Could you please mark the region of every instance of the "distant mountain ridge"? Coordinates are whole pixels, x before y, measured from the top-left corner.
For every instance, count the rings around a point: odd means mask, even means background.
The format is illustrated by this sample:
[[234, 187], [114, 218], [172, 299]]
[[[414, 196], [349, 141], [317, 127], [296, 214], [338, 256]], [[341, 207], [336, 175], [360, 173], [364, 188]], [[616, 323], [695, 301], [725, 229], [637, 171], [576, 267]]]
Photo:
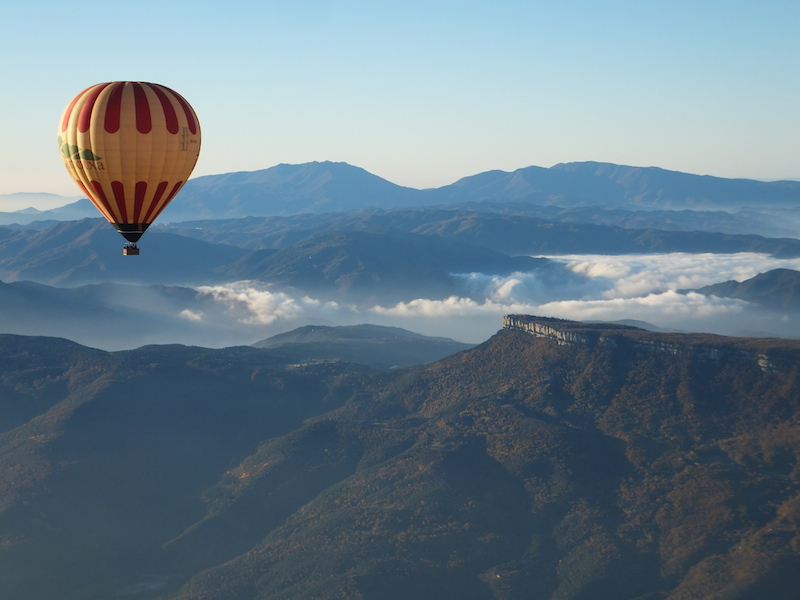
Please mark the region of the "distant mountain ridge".
[[6, 219], [34, 217], [39, 213], [51, 210], [57, 210], [77, 201], [81, 198], [77, 186], [74, 195], [70, 196], [48, 193], [25, 192], [6, 194], [0, 194], [0, 224], [14, 222]]
[[290, 214], [302, 212], [334, 212], [378, 204], [391, 205], [407, 205], [422, 193], [418, 190], [399, 186], [348, 163], [313, 162], [296, 165], [281, 164], [264, 170], [198, 177], [187, 182], [180, 194], [180, 204], [170, 205], [163, 214], [165, 219], [174, 220], [176, 215], [224, 218], [273, 214]]
[[[638, 167], [596, 162], [561, 163], [548, 168], [530, 166], [510, 172], [496, 170], [465, 177], [450, 185], [423, 190], [400, 186], [348, 163], [324, 161], [299, 164], [281, 164], [263, 170], [202, 176], [189, 180], [175, 200], [166, 209], [159, 219], [161, 223], [202, 219], [217, 219], [347, 211], [373, 207], [384, 208], [415, 207], [483, 202], [496, 203], [521, 202], [567, 208], [601, 206], [609, 209], [716, 210], [780, 208], [791, 209], [800, 205], [800, 181], [765, 182], [743, 179], [730, 179], [670, 171], [656, 167]], [[59, 220], [83, 218], [91, 208], [86, 202], [80, 201], [68, 206], [36, 213], [0, 212], [0, 224], [26, 224], [38, 220]]]
[[800, 182], [787, 181], [770, 182], [702, 176], [664, 170], [656, 167], [635, 167], [593, 162], [568, 163], [546, 168], [532, 166], [510, 172], [491, 171], [463, 178], [451, 185], [423, 190], [399, 186], [347, 163], [315, 162], [298, 165], [282, 165], [259, 171], [200, 177], [189, 181], [181, 193], [181, 198], [165, 210], [164, 219], [176, 221], [191, 218], [223, 218], [348, 210], [370, 207], [406, 207], [478, 201], [504, 202], [519, 201], [566, 206], [598, 205], [661, 208], [724, 208], [748, 206], [796, 206], [800, 201]]
[[588, 161], [584, 162], [560, 163], [549, 168], [530, 166], [510, 172], [492, 171], [465, 178], [437, 190], [453, 198], [466, 195], [471, 200], [485, 199], [502, 200], [539, 200], [544, 204], [558, 204], [562, 206], [594, 205], [689, 209], [774, 205], [794, 205], [800, 195], [800, 181], [765, 182], [743, 179], [731, 179], [672, 171], [656, 167], [640, 167]]

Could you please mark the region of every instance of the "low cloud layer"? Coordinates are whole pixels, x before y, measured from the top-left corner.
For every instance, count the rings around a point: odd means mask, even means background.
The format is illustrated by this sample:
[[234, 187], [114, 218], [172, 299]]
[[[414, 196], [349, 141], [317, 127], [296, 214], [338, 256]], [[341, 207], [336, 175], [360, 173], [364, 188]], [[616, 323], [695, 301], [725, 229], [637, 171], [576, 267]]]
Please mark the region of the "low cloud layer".
[[571, 271], [605, 283], [608, 287], [602, 295], [607, 298], [628, 298], [645, 295], [651, 292], [684, 289], [693, 289], [729, 280], [743, 281], [763, 272], [779, 268], [800, 270], [800, 258], [790, 259], [777, 259], [767, 254], [749, 253], [725, 254], [702, 254], [670, 253], [668, 254], [606, 256], [600, 255], [574, 255], [549, 257], [554, 260], [565, 263]]
[[[800, 259], [777, 259], [764, 254], [746, 253], [724, 255], [671, 253], [673, 254], [612, 256], [596, 255], [553, 256], [552, 260], [562, 262], [576, 277], [544, 281], [537, 273], [517, 273], [506, 278], [476, 273], [458, 275], [464, 294], [444, 299], [420, 298], [388, 306], [378, 304], [364, 308], [305, 297], [294, 297], [251, 282], [200, 288], [201, 292], [223, 308], [228, 317], [252, 328], [252, 333], [265, 336], [307, 324], [352, 324], [365, 322], [402, 327], [425, 334], [446, 336], [468, 342], [481, 342], [500, 328], [502, 315], [513, 313], [532, 314], [570, 319], [608, 321], [641, 320], [663, 328], [728, 334], [755, 333], [800, 335], [800, 324], [792, 322], [793, 316], [769, 314], [743, 301], [708, 297], [695, 293], [681, 294], [676, 290], [696, 288], [732, 279], [742, 281], [775, 268], [800, 269]], [[190, 311], [183, 318], [197, 319], [203, 316]]]

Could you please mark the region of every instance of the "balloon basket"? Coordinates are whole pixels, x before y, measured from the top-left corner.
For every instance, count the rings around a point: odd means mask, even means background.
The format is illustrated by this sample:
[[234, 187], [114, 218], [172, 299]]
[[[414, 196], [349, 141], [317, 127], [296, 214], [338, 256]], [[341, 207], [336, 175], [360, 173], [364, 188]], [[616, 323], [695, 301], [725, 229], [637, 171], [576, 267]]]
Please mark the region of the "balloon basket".
[[140, 251], [138, 247], [134, 244], [126, 244], [123, 248], [123, 255], [139, 255]]

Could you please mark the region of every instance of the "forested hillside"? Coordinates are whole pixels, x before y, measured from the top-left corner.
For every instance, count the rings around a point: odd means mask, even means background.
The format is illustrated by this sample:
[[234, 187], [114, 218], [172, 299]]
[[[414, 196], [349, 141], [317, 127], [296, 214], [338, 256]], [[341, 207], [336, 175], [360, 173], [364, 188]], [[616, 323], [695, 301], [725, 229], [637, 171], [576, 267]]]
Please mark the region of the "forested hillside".
[[98, 599], [119, 596], [167, 600], [210, 599], [413, 598], [652, 600], [794, 598], [800, 582], [800, 341], [654, 333], [628, 327], [517, 317], [483, 345], [425, 366], [373, 374], [347, 363], [290, 364], [267, 349], [204, 350], [175, 346], [148, 347], [128, 352], [105, 353], [54, 340], [5, 336], [0, 339], [2, 416], [0, 512], [0, 587], [17, 600]]

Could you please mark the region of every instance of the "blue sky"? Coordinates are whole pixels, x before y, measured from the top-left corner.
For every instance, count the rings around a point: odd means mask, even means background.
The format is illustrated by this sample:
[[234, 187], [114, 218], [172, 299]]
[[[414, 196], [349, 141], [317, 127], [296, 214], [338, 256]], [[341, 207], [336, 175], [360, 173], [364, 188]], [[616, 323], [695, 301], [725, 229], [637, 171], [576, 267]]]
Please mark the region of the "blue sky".
[[349, 162], [401, 185], [420, 188], [444, 185], [477, 172], [589, 160], [664, 168], [702, 174], [763, 179], [800, 178], [800, 4], [797, 0], [747, 1], [541, 1], [475, 0], [388, 3], [356, 0], [160, 1], [74, 3], [30, 0], [5, 6], [0, 24], [1, 124], [6, 139], [0, 150], [0, 194], [24, 191], [78, 195], [60, 160], [55, 139], [58, 118], [70, 98], [93, 83], [115, 80], [153, 81], [174, 88], [192, 103], [203, 126], [203, 149], [194, 176], [266, 168], [276, 164], [328, 160]]

